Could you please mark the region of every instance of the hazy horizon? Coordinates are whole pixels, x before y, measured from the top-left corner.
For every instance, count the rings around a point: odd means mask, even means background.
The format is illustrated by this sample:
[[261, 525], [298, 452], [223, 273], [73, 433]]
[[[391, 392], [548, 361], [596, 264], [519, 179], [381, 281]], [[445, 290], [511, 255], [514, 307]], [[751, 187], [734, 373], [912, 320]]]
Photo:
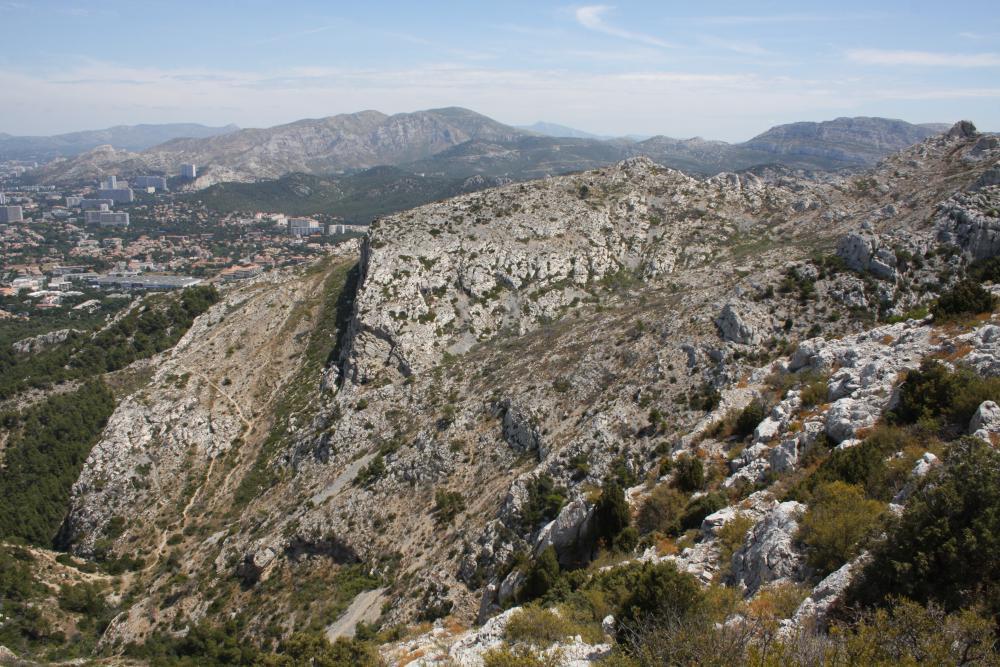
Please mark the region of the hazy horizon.
[[161, 5], [112, 0], [91, 4], [45, 0], [38, 2], [0, 2], [7, 45], [0, 57], [0, 132], [16, 135], [47, 135], [124, 125], [184, 122], [257, 128], [374, 108], [388, 114], [449, 106], [462, 106], [515, 126], [547, 121], [600, 135], [661, 135], [743, 141], [777, 124], [852, 116], [878, 116], [918, 123], [972, 120], [984, 130], [1000, 129], [1000, 17], [988, 2], [967, 3], [961, 8], [929, 2], [893, 2], [877, 7], [854, 0], [816, 10], [786, 1], [762, 3], [749, 14], [743, 2], [669, 8], [650, 1], [570, 5], [519, 1], [497, 5], [455, 6], [437, 1], [413, 5], [383, 2], [333, 7], [319, 1], [293, 1], [276, 6], [254, 0], [235, 9], [214, 3]]

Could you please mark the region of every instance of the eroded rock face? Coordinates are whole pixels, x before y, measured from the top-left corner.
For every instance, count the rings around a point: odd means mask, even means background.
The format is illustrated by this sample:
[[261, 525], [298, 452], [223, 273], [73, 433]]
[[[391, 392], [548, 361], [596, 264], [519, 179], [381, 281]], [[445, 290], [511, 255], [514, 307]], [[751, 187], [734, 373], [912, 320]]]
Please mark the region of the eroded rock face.
[[974, 259], [983, 259], [1000, 254], [1000, 219], [997, 212], [1000, 205], [1000, 187], [994, 185], [983, 186], [974, 192], [956, 193], [940, 205], [936, 225], [939, 242], [958, 246]]
[[545, 525], [540, 531], [536, 541], [535, 554], [539, 553], [550, 546], [554, 547], [562, 562], [567, 564], [580, 561], [580, 548], [587, 549], [588, 542], [586, 538], [590, 533], [593, 515], [593, 509], [583, 499], [577, 499], [567, 504], [560, 512], [556, 519]]
[[[375, 224], [363, 248], [361, 281], [343, 359], [346, 378], [362, 384], [385, 372], [407, 375], [428, 369], [448, 354], [462, 354], [476, 344], [503, 335], [521, 335], [568, 312], [608, 285], [668, 276], [682, 263], [705, 261], [704, 246], [682, 240], [697, 232], [696, 222], [687, 218], [689, 202], [719, 193], [727, 208], [749, 213], [785, 194], [759, 181], [720, 179], [704, 183], [656, 165], [645, 158], [633, 158], [607, 169], [601, 180], [561, 177], [531, 184], [515, 184], [390, 216]], [[758, 337], [745, 329], [737, 337], [753, 341]]]
[[882, 280], [895, 281], [897, 259], [895, 254], [891, 248], [886, 247], [878, 236], [872, 233], [852, 232], [841, 239], [837, 247], [837, 253], [844, 261], [848, 268], [858, 272], [867, 272]]
[[12, 344], [13, 350], [18, 354], [34, 354], [59, 343], [63, 342], [73, 334], [83, 333], [75, 329], [68, 328], [60, 330], [53, 331], [17, 341]]
[[817, 585], [806, 599], [802, 602], [792, 618], [783, 621], [779, 631], [782, 636], [791, 637], [797, 630], [817, 627], [822, 627], [831, 608], [841, 597], [856, 576], [870, 560], [870, 556], [866, 551], [827, 576]]
[[797, 580], [803, 575], [804, 557], [795, 545], [795, 536], [798, 529], [798, 521], [807, 506], [794, 501], [788, 501], [780, 504], [768, 513], [749, 533], [743, 547], [733, 555], [731, 580], [750, 597], [764, 585], [781, 580]]
[[724, 340], [740, 344], [751, 345], [758, 345], [761, 341], [761, 336], [756, 327], [738, 313], [736, 307], [732, 304], [726, 304], [716, 321], [720, 334]]

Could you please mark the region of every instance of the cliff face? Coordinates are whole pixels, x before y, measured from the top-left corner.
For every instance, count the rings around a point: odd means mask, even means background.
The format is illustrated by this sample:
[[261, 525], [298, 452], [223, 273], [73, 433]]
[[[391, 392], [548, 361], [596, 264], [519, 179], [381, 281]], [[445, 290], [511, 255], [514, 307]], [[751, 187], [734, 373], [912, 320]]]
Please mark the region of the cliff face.
[[[977, 185], [1000, 154], [967, 131], [915, 145], [864, 175], [813, 181], [783, 174], [767, 179], [727, 174], [701, 181], [637, 158], [608, 168], [467, 195], [381, 219], [363, 243], [357, 268], [332, 263], [234, 288], [161, 360], [150, 383], [122, 403], [77, 484], [67, 530], [79, 552], [139, 553], [148, 564], [133, 576], [138, 600], [110, 628], [106, 642], [138, 639], [150, 630], [241, 609], [253, 633], [276, 623], [285, 631], [307, 624], [332, 625], [361, 587], [373, 590], [352, 613], [387, 599], [385, 620], [395, 622], [448, 613], [463, 621], [488, 618], [517, 590], [517, 560], [552, 545], [568, 563], [593, 508], [593, 490], [610, 477], [629, 480], [632, 508], [641, 505], [663, 457], [700, 456], [761, 528], [749, 532], [732, 578], [751, 594], [768, 582], [806, 578], [791, 537], [801, 510], [765, 494], [772, 476], [793, 471], [821, 433], [835, 444], [860, 438], [886, 408], [899, 373], [928, 356], [963, 349], [994, 374], [997, 338], [986, 321], [970, 332], [935, 328], [920, 319], [875, 328], [877, 317], [902, 316], [954, 280], [966, 259], [993, 253], [998, 187]], [[711, 426], [765, 393], [782, 373], [792, 378], [745, 444], [719, 438]], [[693, 546], [672, 558], [707, 582], [721, 568], [716, 532], [726, 518], [705, 525]], [[564, 490], [566, 504], [552, 523], [528, 520], [533, 485], [542, 474]], [[830, 373], [822, 406], [804, 406], [797, 371]], [[942, 238], [959, 244], [960, 252], [937, 252]], [[656, 550], [628, 558], [664, 559]]]

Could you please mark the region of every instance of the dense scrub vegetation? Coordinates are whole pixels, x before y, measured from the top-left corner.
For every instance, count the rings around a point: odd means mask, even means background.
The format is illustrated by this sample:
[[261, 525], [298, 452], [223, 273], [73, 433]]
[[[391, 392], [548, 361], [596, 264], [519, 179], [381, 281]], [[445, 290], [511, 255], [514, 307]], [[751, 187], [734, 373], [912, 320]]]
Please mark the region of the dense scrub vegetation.
[[6, 539], [16, 538], [46, 546], [51, 545], [66, 512], [72, 485], [76, 480], [89, 453], [114, 409], [114, 399], [107, 387], [99, 379], [85, 384], [75, 391], [54, 395], [18, 414], [11, 413], [3, 416], [3, 427], [12, 433], [4, 451], [4, 469], [0, 479], [0, 536]]
[[902, 517], [891, 525], [885, 537], [874, 549], [872, 562], [852, 589], [852, 600], [871, 605], [885, 605], [894, 597], [905, 597], [924, 604], [933, 603], [950, 612], [968, 608], [982, 608], [992, 615], [995, 621], [1000, 619], [1000, 454], [991, 446], [975, 438], [965, 438], [950, 447], [944, 466], [928, 475], [921, 487], [909, 500]]
[[918, 371], [909, 372], [900, 390], [899, 404], [889, 415], [890, 421], [905, 424], [919, 424], [927, 430], [934, 430], [950, 426], [964, 431], [978, 406], [985, 400], [1000, 400], [1000, 378], [982, 376], [969, 369], [960, 367], [950, 371], [944, 364], [932, 359], [924, 362]]
[[156, 634], [143, 644], [129, 646], [125, 653], [130, 657], [140, 659], [155, 667], [215, 667], [219, 666], [294, 667], [301, 665], [314, 665], [326, 667], [373, 667], [382, 664], [372, 644], [358, 639], [340, 639], [332, 643], [320, 632], [302, 632], [293, 634], [285, 640], [272, 652], [261, 649], [241, 637], [242, 629], [237, 620], [231, 620], [218, 627], [205, 622], [194, 625], [184, 637], [178, 637], [163, 633]]
[[8, 398], [27, 388], [45, 388], [61, 381], [92, 377], [106, 372], [118, 370], [138, 359], [146, 358], [173, 346], [190, 327], [194, 319], [219, 300], [219, 295], [214, 286], [196, 286], [185, 290], [178, 295], [153, 295], [113, 323], [91, 336], [87, 334], [75, 334], [62, 343], [36, 354], [19, 355], [9, 346], [0, 347], [0, 399]]

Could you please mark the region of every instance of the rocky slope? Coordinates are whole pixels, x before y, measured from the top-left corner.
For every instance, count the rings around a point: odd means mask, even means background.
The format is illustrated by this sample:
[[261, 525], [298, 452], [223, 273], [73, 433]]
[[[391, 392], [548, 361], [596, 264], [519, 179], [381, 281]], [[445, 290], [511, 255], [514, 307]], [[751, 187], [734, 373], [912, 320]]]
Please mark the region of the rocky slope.
[[807, 122], [793, 123], [772, 128], [742, 144], [742, 148], [774, 154], [776, 161], [782, 162], [790, 158], [795, 159], [823, 158], [848, 164], [861, 165], [871, 164], [888, 154], [904, 149], [942, 131], [941, 127], [914, 125], [900, 120], [866, 117], [843, 118], [817, 123]]
[[[719, 577], [749, 598], [776, 582], [808, 583], [812, 592], [788, 623], [819, 614], [850, 578], [850, 568], [813, 585], [794, 536], [805, 506], [782, 500], [781, 475], [796, 473], [821, 435], [833, 446], [850, 447], [884, 414], [902, 373], [929, 357], [965, 360], [986, 376], [999, 373], [997, 327], [992, 318], [959, 328], [905, 315], [955, 281], [970, 258], [996, 255], [1000, 190], [989, 175], [1000, 157], [996, 142], [961, 124], [858, 174], [813, 181], [782, 172], [767, 176], [723, 174], [702, 181], [638, 157], [602, 169], [470, 194], [380, 219], [364, 242], [355, 271], [328, 265], [311, 273], [263, 279], [228, 293], [159, 364], [151, 382], [120, 405], [76, 485], [64, 539], [78, 553], [138, 554], [147, 564], [132, 576], [136, 600], [109, 628], [103, 644], [109, 647], [239, 611], [247, 633], [258, 638], [309, 626], [340, 635], [342, 613], [356, 619], [381, 606], [384, 624], [450, 616], [449, 623], [385, 651], [476, 665], [503, 627], [463, 630], [511, 605], [525, 574], [519, 563], [553, 546], [563, 564], [580, 563], [579, 541], [593, 513], [595, 492], [607, 478], [627, 481], [633, 510], [669, 475], [660, 460], [696, 456], [717, 473], [712, 484], [733, 500], [672, 549], [634, 549], [625, 560], [674, 561], [706, 583]], [[744, 442], [726, 436], [717, 425], [764, 394], [775, 398]], [[565, 502], [550, 522], [531, 523], [533, 490], [543, 475], [565, 491]], [[730, 561], [723, 558], [718, 531], [738, 514], [750, 523]], [[563, 648], [581, 660], [603, 652], [601, 644], [581, 640]], [[819, 404], [804, 404], [805, 382], [825, 382]], [[974, 430], [993, 428], [985, 412]]]

